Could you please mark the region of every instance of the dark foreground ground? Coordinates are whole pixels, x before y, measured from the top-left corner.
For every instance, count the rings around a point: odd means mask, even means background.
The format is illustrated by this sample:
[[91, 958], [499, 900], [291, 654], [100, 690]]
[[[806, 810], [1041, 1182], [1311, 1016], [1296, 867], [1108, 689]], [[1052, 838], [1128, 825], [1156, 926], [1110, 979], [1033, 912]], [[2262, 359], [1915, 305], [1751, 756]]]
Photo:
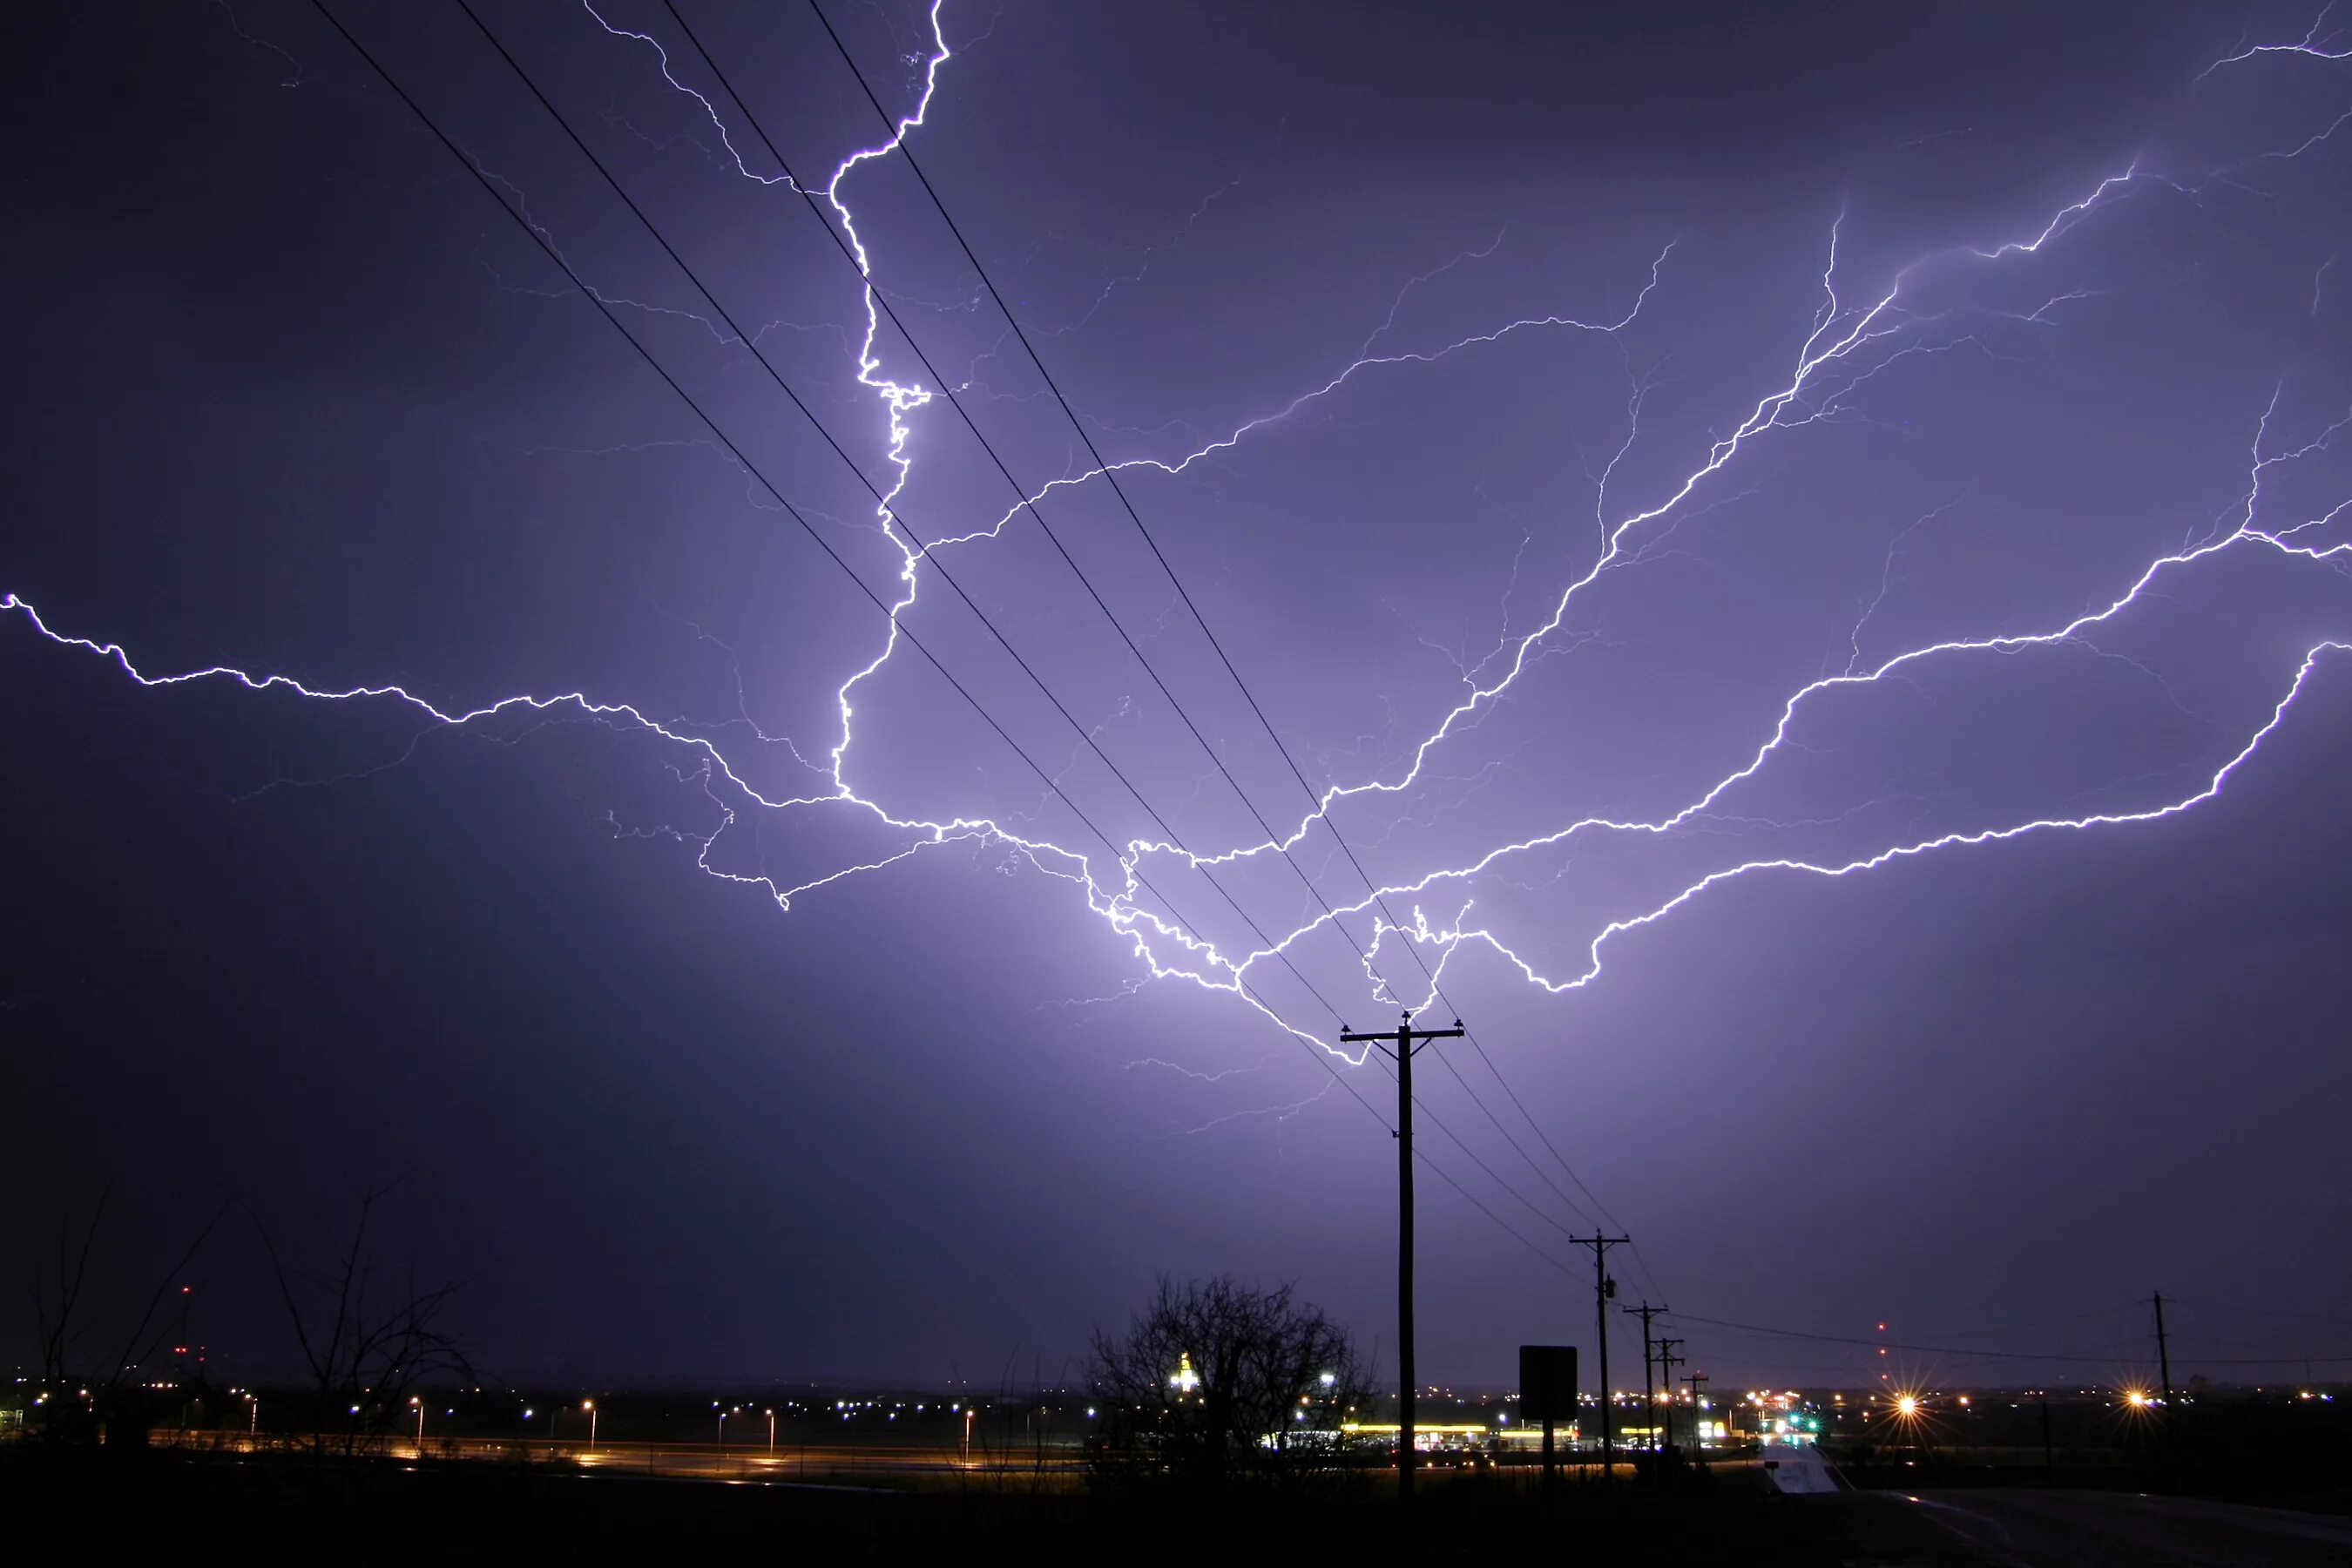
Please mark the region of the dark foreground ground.
[[37, 1540], [71, 1543], [73, 1560], [88, 1563], [548, 1563], [673, 1562], [685, 1552], [854, 1551], [861, 1561], [941, 1552], [951, 1561], [1161, 1562], [1261, 1562], [1278, 1552], [1315, 1562], [1433, 1560], [1577, 1547], [1644, 1563], [1739, 1562], [1744, 1568], [1850, 1562], [1841, 1499], [1779, 1499], [1753, 1477], [1667, 1492], [1567, 1485], [1548, 1496], [1519, 1475], [1432, 1478], [1410, 1522], [1401, 1517], [1381, 1477], [1317, 1496], [1222, 1504], [1150, 1488], [1118, 1494], [1012, 1478], [855, 1487], [655, 1479], [547, 1466], [430, 1465], [389, 1461], [322, 1466], [280, 1457], [146, 1454], [125, 1465], [96, 1453], [50, 1453], [13, 1446], [0, 1452], [0, 1515], [12, 1548]]
[[400, 1459], [321, 1465], [288, 1457], [151, 1453], [132, 1458], [10, 1444], [0, 1450], [0, 1552], [54, 1542], [79, 1563], [583, 1563], [676, 1561], [685, 1552], [855, 1552], [861, 1560], [939, 1552], [961, 1561], [1001, 1561], [1009, 1553], [1065, 1562], [1256, 1561], [1302, 1552], [1314, 1561], [1469, 1561], [1531, 1552], [1643, 1563], [1822, 1568], [2287, 1568], [2352, 1563], [2352, 1518], [2134, 1493], [2016, 1487], [1777, 1497], [1753, 1468], [1665, 1486], [1567, 1484], [1548, 1493], [1519, 1474], [1433, 1476], [1410, 1519], [1394, 1506], [1387, 1477], [1307, 1497], [1222, 1503], [1151, 1488], [1119, 1494], [1012, 1476], [856, 1486], [647, 1479], [556, 1465], [423, 1464]]
[[2352, 1519], [2233, 1503], [2123, 1492], [2093, 1492], [2019, 1488], [1987, 1488], [1939, 1492], [1850, 1494], [1846, 1499], [1856, 1539], [1873, 1554], [1863, 1561], [1920, 1564], [1924, 1568], [1982, 1564], [1993, 1568], [2314, 1568], [2352, 1563]]

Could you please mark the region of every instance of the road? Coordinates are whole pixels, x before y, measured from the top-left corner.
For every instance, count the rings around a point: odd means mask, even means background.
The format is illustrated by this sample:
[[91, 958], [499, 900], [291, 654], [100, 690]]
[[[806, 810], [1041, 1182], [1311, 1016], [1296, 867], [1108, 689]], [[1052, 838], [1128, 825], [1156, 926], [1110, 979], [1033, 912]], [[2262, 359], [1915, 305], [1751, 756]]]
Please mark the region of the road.
[[[772, 1451], [758, 1439], [747, 1444], [644, 1444], [520, 1438], [442, 1437], [427, 1434], [423, 1457], [436, 1460], [563, 1462], [588, 1473], [700, 1479], [777, 1484], [885, 1485], [891, 1477], [961, 1474], [994, 1479], [1073, 1472], [1083, 1465], [1082, 1455], [1066, 1443], [992, 1452], [976, 1446], [966, 1458], [960, 1447], [799, 1443], [782, 1437]], [[256, 1441], [239, 1434], [204, 1434], [184, 1443], [166, 1431], [151, 1437], [154, 1447], [178, 1446], [234, 1452], [254, 1450]], [[373, 1450], [395, 1460], [420, 1458], [415, 1440], [394, 1437]]]
[[1995, 1488], [1972, 1490], [1855, 1494], [1855, 1500], [1878, 1512], [1886, 1544], [1916, 1547], [1939, 1563], [2003, 1568], [2290, 1568], [2352, 1563], [2352, 1519], [2201, 1500], [2129, 1493]]

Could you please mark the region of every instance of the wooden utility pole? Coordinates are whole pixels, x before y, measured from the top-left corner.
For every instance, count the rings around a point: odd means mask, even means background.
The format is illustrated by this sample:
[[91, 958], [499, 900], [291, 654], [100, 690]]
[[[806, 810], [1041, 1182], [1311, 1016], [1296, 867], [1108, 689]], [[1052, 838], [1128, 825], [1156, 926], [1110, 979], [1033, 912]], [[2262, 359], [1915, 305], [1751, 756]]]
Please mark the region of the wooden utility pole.
[[1665, 1306], [1653, 1306], [1644, 1301], [1642, 1305], [1625, 1307], [1621, 1310], [1641, 1316], [1643, 1324], [1644, 1339], [1643, 1366], [1644, 1384], [1646, 1446], [1654, 1458], [1658, 1446], [1657, 1436], [1658, 1409], [1652, 1378], [1653, 1363], [1652, 1319], [1669, 1310]]
[[1665, 1411], [1663, 1434], [1665, 1449], [1672, 1448], [1672, 1416], [1674, 1408], [1675, 1379], [1671, 1370], [1673, 1364], [1686, 1364], [1686, 1359], [1672, 1354], [1673, 1349], [1685, 1342], [1681, 1339], [1660, 1336], [1656, 1342], [1659, 1375], [1665, 1397]]
[[1604, 1258], [1608, 1247], [1629, 1243], [1629, 1237], [1610, 1237], [1598, 1233], [1591, 1237], [1569, 1237], [1573, 1244], [1588, 1246], [1592, 1251], [1595, 1262], [1596, 1310], [1601, 1428], [1602, 1477], [1605, 1483], [1612, 1474], [1613, 1438], [1612, 1428], [1613, 1405], [1609, 1381], [1606, 1325], [1608, 1302], [1614, 1297], [1614, 1281], [1608, 1277]]
[[2163, 1299], [2160, 1290], [2153, 1293], [2156, 1340], [2158, 1351], [2163, 1403], [2166, 1412], [2169, 1413], [2173, 1396], [2173, 1390], [2169, 1373], [2168, 1348], [2163, 1312]]
[[1693, 1403], [1691, 1427], [1693, 1441], [1693, 1463], [1701, 1468], [1705, 1468], [1702, 1407], [1703, 1388], [1709, 1380], [1703, 1373], [1694, 1373], [1682, 1380], [1691, 1385]]
[[1462, 1037], [1465, 1032], [1458, 1019], [1450, 1029], [1419, 1030], [1412, 1029], [1410, 1011], [1393, 1032], [1361, 1034], [1343, 1029], [1341, 1043], [1361, 1043], [1382, 1051], [1395, 1064], [1399, 1095], [1398, 1126], [1393, 1134], [1399, 1144], [1400, 1220], [1399, 1239], [1399, 1297], [1401, 1396], [1399, 1468], [1401, 1499], [1409, 1503], [1412, 1496], [1415, 1462], [1415, 1381], [1413, 1302], [1414, 1237], [1412, 1063], [1416, 1049], [1430, 1040]]

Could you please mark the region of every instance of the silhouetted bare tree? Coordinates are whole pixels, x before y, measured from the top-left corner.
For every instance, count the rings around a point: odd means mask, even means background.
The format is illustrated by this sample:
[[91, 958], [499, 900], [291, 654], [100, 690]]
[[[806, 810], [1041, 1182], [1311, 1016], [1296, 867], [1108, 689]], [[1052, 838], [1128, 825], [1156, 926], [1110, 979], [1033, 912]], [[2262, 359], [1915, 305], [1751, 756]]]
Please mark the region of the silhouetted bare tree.
[[453, 1280], [419, 1291], [412, 1277], [388, 1300], [370, 1252], [370, 1230], [377, 1205], [391, 1189], [388, 1185], [362, 1194], [348, 1242], [330, 1264], [315, 1270], [289, 1268], [265, 1226], [260, 1228], [280, 1293], [309, 1373], [310, 1426], [314, 1451], [351, 1456], [375, 1443], [402, 1421], [410, 1394], [436, 1377], [470, 1383], [473, 1374], [459, 1342], [439, 1326], [439, 1319], [462, 1282]]
[[100, 1193], [77, 1242], [70, 1221], [61, 1215], [55, 1281], [37, 1280], [32, 1290], [41, 1362], [37, 1397], [40, 1433], [51, 1441], [95, 1443], [103, 1426], [113, 1444], [142, 1447], [152, 1420], [154, 1402], [133, 1375], [159, 1352], [173, 1325], [158, 1322], [173, 1285], [198, 1254], [227, 1210], [226, 1204], [211, 1215], [184, 1250], [164, 1269], [112, 1358], [83, 1359], [84, 1338], [103, 1329], [100, 1310], [89, 1300], [91, 1265], [112, 1195], [111, 1182]]
[[1223, 1277], [1181, 1284], [1162, 1276], [1153, 1300], [1119, 1338], [1097, 1330], [1091, 1373], [1108, 1418], [1097, 1468], [1117, 1477], [1164, 1476], [1208, 1490], [1244, 1483], [1291, 1487], [1336, 1471], [1343, 1457], [1342, 1424], [1367, 1395], [1368, 1376], [1347, 1332], [1315, 1307], [1297, 1301], [1290, 1285], [1261, 1290]]

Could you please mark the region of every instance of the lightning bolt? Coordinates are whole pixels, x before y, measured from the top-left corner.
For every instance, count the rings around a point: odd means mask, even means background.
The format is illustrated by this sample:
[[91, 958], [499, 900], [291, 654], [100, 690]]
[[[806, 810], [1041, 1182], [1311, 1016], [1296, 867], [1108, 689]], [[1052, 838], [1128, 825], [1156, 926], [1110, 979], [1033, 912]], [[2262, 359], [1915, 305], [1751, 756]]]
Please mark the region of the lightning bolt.
[[2242, 45], [2237, 51], [2218, 59], [2200, 72], [2191, 85], [2200, 84], [2224, 68], [2271, 55], [2299, 55], [2325, 61], [2334, 61], [2352, 58], [2352, 40], [2342, 28], [2329, 30], [2329, 21], [2335, 8], [2333, 0], [2320, 9], [2305, 35], [2300, 39], [2284, 43]]
[[[1913, 679], [1928, 665], [2077, 646], [2156, 595], [2158, 584], [2217, 557], [2258, 552], [2343, 572], [2352, 542], [2327, 543], [2327, 529], [2352, 513], [2352, 497], [2282, 524], [2269, 521], [2271, 479], [2336, 451], [2352, 411], [2295, 446], [2275, 441], [2284, 381], [2256, 418], [2243, 496], [2200, 538], [2147, 560], [2095, 608], [2037, 630], [1943, 638], [1866, 660], [1863, 637], [1893, 591], [1899, 547], [1958, 500], [1921, 516], [1889, 541], [1876, 591], [1853, 625], [1842, 667], [1790, 692], [1745, 759], [1674, 807], [1643, 816], [1588, 815], [1327, 905], [1252, 948], [1220, 942], [1175, 913], [1149, 880], [1155, 867], [1198, 875], [1311, 852], [1345, 811], [1384, 843], [1403, 824], [1426, 825], [1401, 799], [1440, 782], [1471, 790], [1503, 762], [1444, 773], [1437, 760], [1506, 701], [1541, 658], [1599, 636], [1570, 620], [1611, 575], [1656, 560], [1672, 531], [1731, 499], [1718, 493], [1759, 447], [1853, 415], [1858, 390], [1893, 370], [1969, 350], [1991, 354], [1996, 330], [2046, 330], [2088, 291], [2059, 292], [2026, 312], [1929, 300], [1928, 273], [2011, 268], [2053, 248], [2143, 194], [2196, 196], [2194, 182], [2126, 163], [2014, 237], [1959, 246], [1918, 258], [1858, 292], [1841, 280], [1843, 212], [1830, 225], [1819, 296], [1801, 310], [1784, 374], [1733, 406], [1729, 428], [1699, 441], [1651, 500], [1622, 510], [1612, 503], [1630, 454], [1654, 440], [1642, 424], [1650, 382], [1633, 373], [1627, 336], [1673, 286], [1677, 245], [1666, 242], [1605, 309], [1522, 315], [1426, 348], [1394, 347], [1400, 313], [1412, 290], [1494, 256], [1508, 232], [1406, 280], [1351, 357], [1208, 441], [1069, 472], [1028, 489], [1003, 512], [923, 544], [897, 510], [916, 469], [915, 438], [943, 390], [892, 369], [876, 263], [851, 198], [861, 171], [887, 161], [929, 122], [954, 54], [935, 0], [914, 103], [886, 139], [843, 155], [823, 183], [804, 188], [747, 155], [719, 101], [685, 79], [662, 41], [583, 8], [608, 37], [649, 55], [665, 86], [700, 106], [733, 173], [759, 188], [815, 197], [830, 212], [855, 265], [865, 326], [850, 347], [856, 384], [883, 409], [888, 484], [877, 492], [873, 522], [898, 556], [877, 643], [831, 689], [837, 726], [820, 754], [794, 753], [814, 782], [802, 792], [763, 790], [709, 727], [577, 691], [510, 695], [474, 706], [436, 702], [397, 684], [332, 687], [226, 665], [152, 673], [121, 645], [63, 630], [18, 593], [0, 595], [0, 614], [53, 644], [100, 658], [145, 689], [218, 681], [313, 702], [389, 704], [424, 721], [426, 733], [565, 717], [652, 735], [677, 751], [672, 773], [709, 805], [717, 827], [635, 829], [686, 843], [705, 875], [761, 890], [783, 911], [849, 879], [876, 877], [949, 845], [990, 850], [1068, 886], [1145, 974], [1233, 997], [1276, 1028], [1353, 1066], [1319, 1028], [1271, 1000], [1263, 975], [1328, 926], [1351, 944], [1365, 997], [1416, 1009], [1433, 1003], [1456, 954], [1484, 949], [1545, 994], [1575, 992], [1601, 978], [1606, 948], [1729, 882], [1775, 872], [1846, 879], [1940, 851], [2162, 822], [2217, 798], [2281, 728], [2321, 669], [2352, 640], [2311, 641], [2264, 719], [2191, 789], [2135, 809], [1996, 821], [1911, 837], [1855, 855], [1743, 858], [1706, 870], [1663, 897], [1599, 922], [1571, 971], [1555, 974], [1493, 926], [1474, 922], [1473, 882], [1588, 841], [1695, 837], [1733, 827], [1844, 824], [1864, 809], [1784, 823], [1725, 808], [1781, 755], [1804, 749], [1799, 724], [1834, 699]], [[1128, 837], [1103, 856], [982, 813], [934, 818], [890, 805], [890, 787], [858, 776], [857, 722], [866, 689], [909, 645], [905, 623], [941, 553], [995, 542], [1039, 503], [1134, 469], [1173, 478], [1280, 429], [1361, 384], [1473, 357], [1516, 339], [1551, 335], [1591, 341], [1613, 352], [1628, 381], [1622, 438], [1591, 480], [1596, 552], [1556, 587], [1543, 617], [1475, 662], [1451, 653], [1463, 689], [1390, 767], [1322, 787], [1284, 832], [1200, 851], [1157, 837]], [[719, 845], [749, 812], [838, 814], [882, 830], [888, 847], [795, 879], [719, 865]], [[2277, 54], [2340, 62], [2352, 49], [2324, 10], [2299, 41], [2244, 45], [2195, 78]], [[1423, 987], [1401, 993], [1381, 967], [1399, 946], [1433, 953]], [[2301, 159], [2324, 146], [2350, 114], [2263, 159]], [[1143, 281], [1151, 253], [1131, 277], [1120, 273], [1067, 332], [1078, 330], [1116, 288]], [[1433, 919], [1418, 901], [1444, 888], [1454, 912]], [[692, 316], [692, 312], [597, 294], [600, 303]], [[1317, 1094], [1257, 1114], [1285, 1119], [1322, 1100]], [[1176, 233], [1180, 239], [1231, 184], [1213, 192]], [[1207, 1073], [1146, 1058], [1207, 1082], [1255, 1068]], [[2312, 278], [2315, 317], [2330, 255]], [[1381, 913], [1388, 899], [1412, 909], [1403, 921]], [[698, 315], [725, 346], [742, 342]], [[1112, 719], [1081, 736], [1096, 745]], [[1068, 769], [1044, 780], [1058, 793]]]

